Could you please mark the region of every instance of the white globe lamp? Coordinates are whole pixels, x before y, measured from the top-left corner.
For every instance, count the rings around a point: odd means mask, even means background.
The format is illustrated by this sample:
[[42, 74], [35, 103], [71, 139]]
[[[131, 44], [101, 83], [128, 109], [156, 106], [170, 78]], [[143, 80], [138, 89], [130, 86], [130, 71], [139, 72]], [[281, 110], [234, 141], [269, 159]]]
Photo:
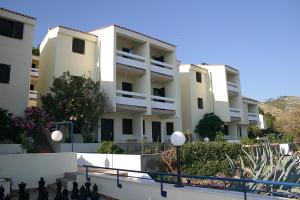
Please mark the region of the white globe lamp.
[[186, 140], [185, 136], [182, 132], [178, 131], [176, 131], [171, 135], [170, 139], [171, 143], [176, 147], [177, 171], [177, 184], [176, 182], [175, 187], [183, 187], [183, 185], [181, 179], [181, 175], [180, 158], [180, 147], [184, 144]]
[[62, 140], [63, 135], [61, 131], [57, 130], [56, 129], [53, 133], [52, 131], [51, 138], [52, 140], [56, 142], [58, 142]]
[[185, 136], [182, 132], [178, 131], [177, 131], [173, 133], [170, 138], [172, 145], [176, 146], [174, 147], [179, 147], [183, 145], [184, 144], [186, 140]]
[[204, 142], [208, 143], [209, 142], [209, 138], [207, 137], [205, 137], [204, 140]]

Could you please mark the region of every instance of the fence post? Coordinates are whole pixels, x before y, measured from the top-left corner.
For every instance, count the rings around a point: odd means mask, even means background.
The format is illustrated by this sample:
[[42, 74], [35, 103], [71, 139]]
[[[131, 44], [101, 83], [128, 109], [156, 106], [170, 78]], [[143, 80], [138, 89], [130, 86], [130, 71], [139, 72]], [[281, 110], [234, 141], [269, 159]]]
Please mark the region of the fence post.
[[167, 197], [167, 192], [163, 190], [163, 183], [164, 179], [163, 181], [163, 176], [164, 175], [160, 174], [160, 182], [161, 196], [163, 197]]
[[118, 188], [122, 188], [122, 184], [120, 184], [119, 177], [119, 170], [117, 168], [117, 186]]

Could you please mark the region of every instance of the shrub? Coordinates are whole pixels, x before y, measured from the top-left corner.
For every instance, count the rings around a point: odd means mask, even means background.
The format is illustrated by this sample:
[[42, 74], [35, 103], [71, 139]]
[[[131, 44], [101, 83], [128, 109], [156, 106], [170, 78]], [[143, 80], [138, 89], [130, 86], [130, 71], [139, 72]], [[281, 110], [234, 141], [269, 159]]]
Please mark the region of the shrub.
[[113, 154], [121, 154], [125, 151], [122, 148], [110, 141], [105, 141], [101, 143], [101, 145], [97, 150], [98, 153]]
[[0, 140], [9, 140], [15, 143], [21, 143], [21, 135], [23, 132], [22, 127], [21, 129], [19, 125], [23, 122], [23, 119], [20, 117], [13, 116], [13, 114], [9, 113], [7, 112], [9, 111], [0, 108], [0, 132], [1, 132], [0, 136]]
[[35, 147], [34, 140], [32, 137], [27, 137], [24, 135], [23, 134], [22, 139], [21, 147], [24, 151], [25, 149], [27, 153], [37, 153], [38, 151], [39, 150]]
[[217, 132], [222, 131], [222, 126], [223, 128], [224, 123], [218, 116], [213, 113], [206, 113], [205, 115], [204, 113], [203, 119], [200, 120], [195, 129], [195, 132], [199, 134], [199, 136], [203, 138], [205, 137], [209, 137], [210, 140], [214, 140]]
[[294, 135], [290, 134], [283, 134], [282, 138], [281, 139], [282, 142], [291, 143], [293, 142], [295, 138]]
[[184, 145], [181, 149], [182, 166], [182, 170], [184, 174], [200, 175], [207, 176], [215, 176], [221, 173], [227, 175], [231, 174], [230, 167], [226, 157], [226, 154], [234, 159], [238, 159], [239, 155], [242, 155], [241, 145], [237, 144], [223, 143], [208, 143], [199, 142], [195, 143], [188, 143]]
[[225, 142], [226, 142], [226, 140], [223, 133], [220, 131], [216, 133], [216, 136], [215, 141], [218, 142], [222, 142], [220, 143]]
[[253, 145], [255, 143], [254, 140], [247, 137], [241, 137], [240, 139], [240, 143], [244, 145]]

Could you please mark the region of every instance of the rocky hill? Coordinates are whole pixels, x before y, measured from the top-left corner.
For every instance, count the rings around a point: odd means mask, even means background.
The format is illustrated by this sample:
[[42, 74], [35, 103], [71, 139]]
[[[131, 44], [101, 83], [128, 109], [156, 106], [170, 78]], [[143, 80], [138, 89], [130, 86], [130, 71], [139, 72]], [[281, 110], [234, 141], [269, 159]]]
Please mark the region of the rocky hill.
[[294, 134], [299, 137], [300, 135], [300, 97], [294, 96], [284, 96], [274, 99], [268, 99], [266, 102], [260, 103], [259, 107], [263, 110], [264, 113], [269, 113], [274, 116], [276, 117], [275, 128], [280, 132], [290, 133]]

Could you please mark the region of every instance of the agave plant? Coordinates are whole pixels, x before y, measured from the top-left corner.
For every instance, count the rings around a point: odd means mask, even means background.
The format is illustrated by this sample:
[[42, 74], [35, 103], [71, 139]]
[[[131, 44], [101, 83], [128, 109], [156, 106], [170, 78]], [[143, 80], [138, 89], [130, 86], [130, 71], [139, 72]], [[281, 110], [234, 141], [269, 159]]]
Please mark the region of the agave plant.
[[[288, 156], [281, 154], [279, 148], [273, 147], [268, 142], [262, 146], [256, 147], [250, 149], [246, 149], [242, 148], [244, 155], [240, 157], [240, 162], [236, 163], [227, 155], [226, 155], [232, 170], [235, 171], [239, 169], [242, 177], [246, 177], [258, 180], [270, 181], [300, 183], [300, 158], [295, 154]], [[270, 186], [269, 189], [274, 192], [299, 192], [299, 188], [292, 188], [281, 186]], [[261, 184], [256, 183], [248, 184], [249, 189], [257, 191], [261, 191], [263, 189], [267, 189]]]

